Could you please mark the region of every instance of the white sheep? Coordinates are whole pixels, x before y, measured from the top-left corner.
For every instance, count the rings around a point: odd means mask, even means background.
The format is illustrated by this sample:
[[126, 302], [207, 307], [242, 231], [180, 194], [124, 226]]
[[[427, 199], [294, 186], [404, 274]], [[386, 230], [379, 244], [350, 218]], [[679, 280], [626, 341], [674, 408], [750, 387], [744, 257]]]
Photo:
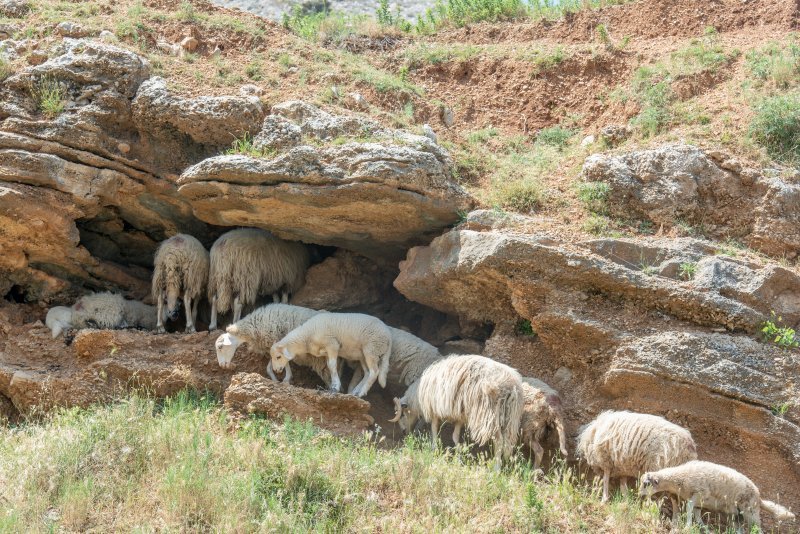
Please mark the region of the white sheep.
[[156, 327], [156, 309], [152, 306], [146, 305], [137, 301], [124, 299], [121, 295], [108, 292], [103, 292], [83, 296], [71, 307], [72, 327], [77, 328], [119, 329], [128, 328], [140, 328], [152, 330]]
[[177, 234], [162, 242], [155, 254], [152, 284], [152, 296], [157, 305], [157, 323], [156, 330], [161, 333], [165, 332], [164, 319], [176, 320], [178, 316], [181, 296], [184, 304], [186, 319], [186, 332], [195, 332], [198, 304], [207, 283], [209, 270], [209, 254], [201, 243], [191, 235]]
[[534, 470], [540, 467], [544, 451], [541, 442], [543, 436], [548, 427], [555, 427], [558, 433], [560, 450], [564, 457], [568, 456], [566, 444], [566, 434], [563, 419], [562, 403], [558, 392], [545, 383], [535, 378], [523, 377], [522, 380], [524, 407], [521, 422], [521, 439], [530, 446], [534, 453]]
[[[226, 332], [218, 337], [215, 344], [219, 367], [226, 369], [233, 369], [232, 360], [239, 345], [246, 342], [253, 351], [268, 355], [273, 344], [320, 312], [307, 308], [285, 304], [272, 304], [257, 309], [235, 323], [227, 327]], [[306, 355], [299, 355], [294, 359], [294, 363], [310, 367], [330, 386], [330, 377], [324, 360]], [[287, 363], [283, 383], [290, 383], [292, 376], [291, 367]], [[277, 380], [270, 358], [267, 368], [267, 373], [272, 380]]]
[[399, 422], [402, 430], [407, 431], [412, 430], [418, 417], [430, 422], [435, 447], [438, 441], [439, 424], [443, 422], [450, 422], [454, 424], [453, 441], [458, 445], [462, 426], [466, 427], [474, 441], [483, 446], [492, 440], [495, 454], [495, 466], [499, 469], [503, 459], [510, 457], [518, 438], [523, 408], [523, 395], [521, 377], [517, 371], [492, 359], [476, 355], [454, 355], [435, 362], [424, 371], [419, 379], [410, 386], [403, 397], [394, 399], [396, 416], [389, 422]]
[[63, 306], [55, 306], [49, 310], [46, 316], [45, 324], [51, 330], [53, 339], [57, 337], [64, 331], [72, 328], [72, 312], [71, 308]]
[[580, 429], [577, 441], [577, 454], [598, 474], [603, 471], [603, 502], [609, 499], [609, 482], [611, 477], [619, 477], [622, 493], [627, 493], [627, 477], [635, 478], [645, 472], [678, 465], [697, 458], [695, 443], [689, 431], [658, 416], [624, 411], [605, 411], [594, 420]]
[[[771, 512], [779, 520], [791, 520], [796, 517], [787, 509], [771, 501], [761, 499], [759, 489], [749, 478], [734, 469], [714, 463], [695, 460], [673, 467], [645, 473], [641, 480], [640, 495], [649, 497], [656, 493], [667, 492], [670, 496], [673, 511], [672, 522], [677, 526], [679, 514], [678, 498], [687, 502], [687, 528], [691, 527], [693, 515], [702, 526], [702, 519], [699, 508], [721, 512], [737, 518], [741, 514], [749, 533], [752, 525], [761, 527], [760, 508], [764, 508]], [[737, 532], [742, 532], [741, 525], [737, 525]]]
[[321, 313], [314, 316], [299, 327], [293, 330], [272, 346], [271, 355], [273, 369], [280, 372], [287, 364], [298, 356], [307, 354], [313, 357], [325, 358], [328, 370], [331, 376], [330, 389], [337, 392], [341, 389], [338, 364], [338, 358], [361, 363], [366, 370], [363, 380], [352, 390], [352, 394], [361, 397], [366, 395], [376, 379], [382, 387], [386, 387], [386, 379], [390, 362], [392, 337], [388, 327], [380, 320], [369, 315], [353, 313]]
[[299, 289], [303, 284], [310, 261], [308, 249], [301, 243], [281, 240], [266, 231], [253, 228], [231, 230], [215, 240], [210, 252], [210, 268], [208, 286], [208, 297], [212, 307], [209, 330], [217, 329], [217, 314], [226, 312], [233, 307], [233, 322], [240, 320], [243, 307], [254, 304], [260, 295], [272, 295], [274, 302], [288, 303], [289, 295]]

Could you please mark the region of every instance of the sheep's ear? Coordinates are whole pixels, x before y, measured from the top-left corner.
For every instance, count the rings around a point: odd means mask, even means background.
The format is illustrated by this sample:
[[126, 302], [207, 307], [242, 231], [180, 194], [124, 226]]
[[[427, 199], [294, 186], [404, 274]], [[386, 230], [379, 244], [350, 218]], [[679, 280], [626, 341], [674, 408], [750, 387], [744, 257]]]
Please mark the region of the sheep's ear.
[[288, 360], [290, 360], [292, 359], [292, 355], [288, 348], [285, 347], [282, 349], [282, 353], [284, 357]]
[[231, 346], [233, 343], [231, 338], [229, 334], [226, 333], [221, 336], [221, 345], [224, 346]]

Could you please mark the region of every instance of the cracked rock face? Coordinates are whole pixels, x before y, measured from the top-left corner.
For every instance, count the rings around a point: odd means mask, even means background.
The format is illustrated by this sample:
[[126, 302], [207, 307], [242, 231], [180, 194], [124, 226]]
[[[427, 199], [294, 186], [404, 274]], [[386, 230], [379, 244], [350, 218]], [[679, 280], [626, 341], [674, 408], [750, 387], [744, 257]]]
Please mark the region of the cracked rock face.
[[[408, 246], [425, 241], [456, 221], [459, 212], [472, 206], [473, 202], [463, 189], [450, 180], [450, 156], [426, 137], [381, 129], [365, 119], [336, 117], [305, 103], [290, 102], [273, 108], [273, 116], [268, 117], [256, 139], [265, 146], [273, 148], [292, 147], [272, 158], [232, 155], [211, 157], [187, 169], [178, 182], [180, 194], [190, 202], [197, 217], [208, 223], [225, 226], [255, 226], [269, 230], [283, 238], [345, 248], [375, 259], [400, 258]], [[298, 145], [298, 131], [307, 139], [317, 142], [343, 137], [346, 143], [332, 146]], [[372, 136], [367, 142], [355, 142], [361, 134]]]
[[735, 158], [720, 152], [707, 152], [690, 145], [675, 144], [621, 155], [595, 154], [586, 159], [582, 172], [583, 180], [607, 183], [610, 187], [608, 205], [611, 214], [627, 218], [634, 217], [653, 222], [658, 227], [669, 228], [679, 223], [696, 227], [701, 234], [721, 239], [733, 237], [741, 240], [752, 248], [772, 256], [794, 258], [800, 253], [800, 183], [795, 176], [792, 182], [777, 176], [768, 176], [753, 169], [746, 168]]

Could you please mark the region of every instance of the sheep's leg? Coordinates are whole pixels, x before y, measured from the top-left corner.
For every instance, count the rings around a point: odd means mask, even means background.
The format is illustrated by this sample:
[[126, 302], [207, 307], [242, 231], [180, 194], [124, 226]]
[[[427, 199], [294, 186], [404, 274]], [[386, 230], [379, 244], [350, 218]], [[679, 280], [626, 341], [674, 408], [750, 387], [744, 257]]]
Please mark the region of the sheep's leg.
[[358, 385], [354, 391], [353, 394], [357, 396], [362, 397], [366, 395], [376, 380], [379, 374], [377, 362], [379, 358], [368, 354], [364, 354], [364, 360], [367, 367], [367, 372], [362, 380]]
[[455, 423], [454, 426], [452, 437], [455, 446], [459, 446], [458, 445], [460, 441], [460, 436], [462, 428], [462, 424], [460, 423]]
[[184, 305], [186, 317], [186, 324], [185, 333], [195, 333], [196, 329], [193, 321], [192, 312], [192, 308], [191, 297], [187, 295], [184, 295]]
[[610, 475], [610, 471], [604, 469], [603, 480], [603, 489], [602, 502], [607, 502], [609, 499], [609, 489]]
[[292, 377], [291, 364], [287, 362], [284, 372], [285, 373], [284, 378], [282, 382], [285, 384], [290, 384], [291, 382]]
[[493, 442], [494, 452], [494, 470], [498, 473], [502, 467], [502, 463], [505, 451], [504, 442], [502, 434], [499, 433], [495, 435]]
[[243, 307], [243, 304], [238, 296], [236, 296], [233, 303], [234, 309], [234, 314], [233, 321], [234, 323], [238, 322], [241, 318], [242, 311]]
[[273, 293], [272, 295], [273, 303], [278, 303], [280, 302], [280, 298], [278, 293]]
[[278, 381], [277, 377], [274, 372], [272, 364], [272, 361], [270, 360], [267, 365], [267, 373], [271, 380], [276, 381]]
[[627, 477], [622, 476], [624, 477], [620, 477], [620, 491], [623, 497], [627, 498], [628, 494], [628, 490]]
[[678, 499], [674, 495], [670, 494], [670, 498], [672, 509], [672, 516], [671, 520], [673, 529], [677, 530], [678, 529], [680, 514], [680, 507]]
[[197, 319], [199, 304], [200, 297], [198, 296], [193, 300], [192, 317], [192, 321], [196, 328], [197, 323]]
[[347, 392], [352, 395], [357, 385], [364, 379], [362, 378], [366, 375], [363, 362], [361, 362], [359, 366], [354, 369], [353, 375], [349, 384]]
[[330, 390], [337, 393], [341, 390], [341, 385], [340, 378], [338, 373], [337, 364], [338, 350], [331, 350], [329, 347], [327, 354], [328, 354], [326, 363], [331, 377], [331, 381]]
[[534, 471], [540, 468], [543, 457], [544, 452], [543, 448], [538, 441], [533, 441], [531, 445], [534, 453]]
[[163, 324], [164, 322], [164, 303], [163, 298], [160, 294], [159, 296], [157, 308], [157, 320], [156, 333], [165, 333], [165, 329]]
[[[691, 496], [687, 502], [686, 509], [687, 520], [686, 521], [686, 528], [690, 530], [694, 514], [694, 496]], [[701, 523], [702, 525], [702, 520]]]
[[432, 444], [433, 449], [436, 450], [438, 445], [438, 441], [439, 427], [440, 422], [437, 417], [433, 417], [431, 422]]
[[289, 294], [287, 291], [283, 291], [281, 294], [281, 303], [287, 304], [289, 301]]
[[211, 299], [211, 314], [209, 326], [209, 331], [213, 331], [217, 329], [217, 302], [216, 304], [217, 298], [214, 294]]

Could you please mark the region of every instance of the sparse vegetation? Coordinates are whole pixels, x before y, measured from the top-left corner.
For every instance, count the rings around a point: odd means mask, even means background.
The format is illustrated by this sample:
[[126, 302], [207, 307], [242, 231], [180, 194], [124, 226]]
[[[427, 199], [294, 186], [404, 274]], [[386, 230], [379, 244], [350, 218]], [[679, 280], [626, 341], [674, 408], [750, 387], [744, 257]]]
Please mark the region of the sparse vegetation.
[[4, 56], [0, 54], [0, 82], [1, 82], [10, 76], [13, 72], [12, 66], [10, 64], [5, 58]]
[[783, 418], [788, 412], [792, 405], [790, 402], [783, 402], [785, 403], [778, 404], [771, 407], [771, 412], [777, 417]]
[[688, 281], [694, 279], [696, 272], [697, 268], [697, 264], [694, 262], [685, 262], [680, 264], [679, 269], [679, 276], [683, 279]]
[[338, 438], [309, 424], [287, 420], [281, 424], [253, 418], [235, 424], [213, 397], [183, 392], [162, 402], [136, 396], [106, 407], [62, 410], [37, 423], [27, 423], [17, 428], [0, 428], [0, 477], [3, 481], [3, 511], [0, 528], [4, 532], [92, 531], [96, 530], [249, 532], [253, 531], [314, 532], [453, 530], [457, 531], [664, 532], [656, 505], [645, 501], [619, 499], [601, 505], [598, 491], [562, 464], [537, 479], [529, 463], [520, 461], [494, 473], [490, 462], [461, 448], [453, 452], [432, 451], [428, 440], [411, 436], [394, 449], [388, 449], [380, 433], [350, 439]]
[[562, 149], [566, 148], [571, 138], [575, 135], [576, 131], [572, 129], [566, 128], [559, 125], [540, 130], [536, 137], [536, 142], [541, 144], [553, 146]]
[[644, 137], [654, 136], [662, 132], [670, 125], [672, 117], [670, 106], [674, 98], [668, 75], [659, 69], [647, 67], [640, 67], [634, 75], [633, 87], [634, 97], [641, 107], [639, 114], [632, 121], [633, 125], [638, 127]]
[[515, 326], [515, 330], [518, 335], [532, 337], [536, 337], [537, 335], [531, 324], [530, 320], [524, 319], [520, 319]]
[[800, 347], [800, 340], [797, 336], [795, 330], [787, 326], [782, 324], [782, 317], [776, 315], [772, 311], [771, 317], [762, 324], [761, 332], [765, 341], [773, 343], [784, 348], [796, 348]]
[[754, 140], [765, 148], [770, 156], [784, 162], [796, 165], [800, 162], [800, 93], [791, 93], [766, 98], [756, 106], [756, 114], [750, 126], [750, 134]]
[[797, 85], [800, 80], [800, 45], [792, 40], [782, 47], [777, 43], [772, 43], [760, 49], [749, 52], [746, 57], [748, 67], [752, 75], [761, 83], [767, 83], [778, 89], [786, 89]]
[[58, 80], [48, 77], [43, 77], [37, 82], [35, 82], [32, 88], [32, 94], [37, 103], [38, 109], [47, 117], [52, 119], [61, 114], [65, 108], [66, 91], [64, 87]]
[[577, 194], [579, 199], [586, 207], [590, 212], [602, 215], [607, 215], [608, 211], [608, 199], [610, 192], [610, 186], [604, 182], [580, 182], [578, 186]]
[[258, 148], [253, 145], [253, 140], [247, 132], [240, 138], [234, 140], [231, 147], [225, 153], [229, 155], [237, 154], [263, 158], [271, 158], [277, 156], [277, 151], [273, 149]]

